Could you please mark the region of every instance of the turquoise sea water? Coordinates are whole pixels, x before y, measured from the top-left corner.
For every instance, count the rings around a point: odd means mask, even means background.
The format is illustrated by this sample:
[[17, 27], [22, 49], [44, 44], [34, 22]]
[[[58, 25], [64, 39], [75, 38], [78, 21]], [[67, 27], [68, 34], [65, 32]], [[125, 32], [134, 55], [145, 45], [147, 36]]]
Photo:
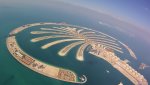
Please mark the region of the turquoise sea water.
[[[1, 6], [0, 9], [0, 17], [1, 21], [0, 26], [0, 67], [0, 85], [78, 85], [76, 84], [68, 83], [43, 76], [25, 67], [15, 60], [7, 50], [5, 41], [10, 31], [11, 31], [17, 27], [24, 25], [24, 24], [40, 22], [68, 22], [66, 23], [92, 28], [95, 30], [101, 31], [107, 34], [109, 34], [129, 44], [133, 48], [139, 44], [144, 43], [139, 41], [139, 43], [135, 44], [134, 43], [134, 42], [139, 40], [137, 39], [133, 40], [133, 39], [115, 30], [111, 30], [111, 29], [102, 25], [99, 25], [96, 20], [94, 21], [88, 17], [80, 14], [81, 15], [75, 15], [72, 13], [65, 12], [64, 10], [53, 9], [48, 8], [48, 9], [29, 6], [24, 8], [25, 7], [19, 7], [15, 6], [9, 7]], [[38, 29], [40, 27], [34, 28], [30, 27], [32, 28], [26, 30], [22, 32], [17, 35], [17, 40], [21, 48], [26, 52], [38, 59], [55, 66], [61, 67], [75, 71], [79, 76], [83, 75], [83, 74], [87, 76], [88, 80], [87, 83], [83, 84], [84, 85], [116, 85], [121, 81], [126, 85], [132, 85], [132, 83], [120, 73], [109, 64], [103, 60], [95, 57], [85, 52], [85, 60], [84, 62], [80, 62], [75, 59], [75, 54], [77, 50], [78, 47], [74, 48], [65, 58], [63, 58], [57, 55], [57, 51], [62, 47], [66, 45], [67, 43], [51, 47], [50, 49], [45, 50], [41, 50], [39, 46], [40, 46], [44, 43], [48, 42], [50, 41], [46, 41], [39, 43], [32, 43], [31, 44], [30, 39], [36, 36], [30, 34], [30, 31]], [[130, 58], [127, 54], [122, 55], [118, 54], [122, 59], [127, 58], [134, 62], [130, 64], [133, 65], [136, 69], [138, 64], [136, 64], [134, 60]], [[148, 80], [150, 80], [148, 70], [143, 71], [140, 72], [145, 75]], [[148, 63], [147, 59], [144, 59], [140, 57], [138, 62], [142, 62], [139, 60], [147, 61]], [[138, 54], [139, 50], [135, 50], [138, 55], [142, 56], [143, 54], [139, 53]], [[109, 70], [111, 74], [107, 74], [106, 70]], [[144, 46], [140, 46], [138, 49], [142, 48]], [[122, 35], [123, 36], [118, 36], [118, 35]]]

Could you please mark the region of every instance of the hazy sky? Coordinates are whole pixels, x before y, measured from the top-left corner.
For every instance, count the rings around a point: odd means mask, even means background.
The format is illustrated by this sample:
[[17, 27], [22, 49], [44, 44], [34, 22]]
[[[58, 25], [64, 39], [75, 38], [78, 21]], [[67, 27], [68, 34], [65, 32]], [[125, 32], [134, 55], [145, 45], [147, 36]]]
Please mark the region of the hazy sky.
[[[150, 30], [150, 0], [22, 0], [23, 1], [19, 0], [0, 0], [0, 4], [3, 3], [8, 4], [6, 3], [22, 2], [24, 3], [25, 2], [33, 4], [37, 4], [42, 1], [43, 4], [49, 1], [60, 1], [73, 4], [78, 5], [95, 10], [101, 12], [106, 13], [119, 19], [124, 20], [133, 24], [139, 25], [140, 26], [144, 28], [146, 28]], [[36, 1], [36, 3], [34, 2]], [[17, 5], [19, 5], [18, 3]]]
[[104, 12], [118, 18], [126, 21], [140, 26], [144, 28], [150, 29], [150, 0], [61, 0], [61, 1], [67, 2], [78, 5], [86, 7], [97, 11]]

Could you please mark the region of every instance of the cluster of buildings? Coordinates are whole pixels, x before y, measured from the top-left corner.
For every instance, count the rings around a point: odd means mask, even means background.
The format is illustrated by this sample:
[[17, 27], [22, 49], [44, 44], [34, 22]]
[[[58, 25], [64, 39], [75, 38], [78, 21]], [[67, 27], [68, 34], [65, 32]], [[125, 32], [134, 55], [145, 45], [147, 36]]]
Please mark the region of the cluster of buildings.
[[44, 65], [36, 63], [36, 60], [34, 58], [30, 57], [31, 56], [27, 54], [20, 49], [15, 39], [15, 36], [11, 36], [13, 37], [9, 37], [7, 40], [8, 45], [7, 43], [8, 46], [7, 46], [9, 50], [15, 58], [25, 65], [28, 66], [30, 66], [34, 68], [37, 67], [39, 69], [43, 68], [44, 70]]
[[135, 70], [128, 64], [126, 60], [122, 60], [118, 57], [116, 56], [114, 52], [110, 49], [105, 48], [101, 47], [100, 47], [93, 45], [93, 46], [90, 52], [88, 53], [90, 53], [107, 61], [108, 62], [115, 68], [119, 71], [125, 76], [133, 83], [136, 85], [148, 85], [148, 83], [146, 79], [145, 80], [144, 76], [139, 73]]
[[76, 78], [75, 74], [67, 70], [61, 69], [60, 71], [59, 69], [58, 78], [60, 79], [68, 81], [75, 81], [76, 79]]

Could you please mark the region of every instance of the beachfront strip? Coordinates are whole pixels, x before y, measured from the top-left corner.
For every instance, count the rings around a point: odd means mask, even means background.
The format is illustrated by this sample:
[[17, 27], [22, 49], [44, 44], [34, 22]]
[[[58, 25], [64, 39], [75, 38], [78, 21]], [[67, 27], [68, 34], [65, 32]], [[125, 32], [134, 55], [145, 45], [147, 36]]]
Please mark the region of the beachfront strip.
[[[85, 83], [87, 80], [85, 76], [81, 77], [78, 79], [76, 74], [73, 72], [69, 70], [56, 67], [55, 67], [51, 65], [46, 64], [32, 57], [26, 53], [21, 49], [17, 43], [16, 38], [15, 40], [15, 36], [11, 36], [7, 38], [7, 46], [10, 52], [13, 56], [16, 59], [22, 64], [34, 71], [49, 77], [64, 81], [68, 82], [77, 83]], [[80, 80], [82, 81], [79, 81]]]
[[88, 52], [91, 54], [103, 59], [108, 62], [115, 68], [119, 71], [125, 76], [135, 85], [148, 85], [148, 83], [146, 79], [145, 80], [144, 76], [139, 73], [130, 66], [126, 61], [125, 59], [124, 61], [122, 60], [118, 57], [117, 57], [113, 51], [108, 49], [103, 49], [103, 48], [98, 46], [94, 44], [93, 43], [92, 49]]

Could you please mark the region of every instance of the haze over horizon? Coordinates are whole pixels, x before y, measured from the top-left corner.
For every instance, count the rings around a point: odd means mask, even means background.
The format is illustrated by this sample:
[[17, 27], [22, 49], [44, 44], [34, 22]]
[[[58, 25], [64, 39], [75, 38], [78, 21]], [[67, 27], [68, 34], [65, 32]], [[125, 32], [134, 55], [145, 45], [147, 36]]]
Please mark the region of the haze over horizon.
[[129, 22], [140, 26], [144, 28], [149, 28], [150, 26], [149, 21], [150, 23], [150, 5], [149, 7], [150, 1], [146, 0], [126, 0], [122, 1], [118, 0], [91, 0], [93, 1], [89, 0], [63, 0], [61, 1], [67, 2], [78, 5], [92, 9], [96, 11], [102, 12], [108, 14], [109, 14], [119, 19], [124, 20]]
[[[123, 1], [117, 0], [110, 1], [106, 0], [96, 0], [92, 1], [88, 0], [46, 0], [44, 1], [40, 0], [36, 0], [36, 5], [34, 1], [26, 0], [27, 1], [12, 0], [14, 1], [2, 0], [1, 3], [1, 4], [5, 4], [9, 6], [9, 4], [20, 5], [24, 5], [22, 6], [29, 5], [33, 5], [31, 6], [38, 5], [44, 7], [55, 7], [63, 9], [67, 12], [68, 9], [68, 13], [71, 13], [71, 10], [76, 10], [80, 15], [81, 9], [86, 8], [102, 14], [106, 14], [110, 16], [109, 18], [114, 18], [112, 19], [117, 20], [118, 18], [118, 22], [112, 22], [114, 21], [110, 19], [108, 24], [113, 23], [114, 25], [112, 26], [116, 28], [116, 29], [128, 34], [132, 36], [133, 37], [137, 36], [135, 35], [141, 36], [148, 42], [150, 42], [148, 35], [149, 37], [150, 35], [150, 28], [149, 30], [150, 24], [149, 25], [150, 19], [150, 6], [148, 5], [150, 2], [147, 0], [137, 0], [139, 1], [134, 0], [130, 1], [130, 0]], [[68, 5], [75, 5], [71, 7], [73, 8], [67, 8], [67, 4]], [[97, 16], [90, 16], [88, 17], [93, 17], [93, 19], [99, 17]], [[57, 6], [54, 6], [54, 4], [57, 4]], [[86, 12], [87, 15], [90, 12]], [[57, 7], [58, 5], [61, 7]], [[125, 22], [124, 24], [122, 23]], [[131, 25], [133, 26], [128, 26]], [[66, 6], [64, 6], [65, 4]]]

